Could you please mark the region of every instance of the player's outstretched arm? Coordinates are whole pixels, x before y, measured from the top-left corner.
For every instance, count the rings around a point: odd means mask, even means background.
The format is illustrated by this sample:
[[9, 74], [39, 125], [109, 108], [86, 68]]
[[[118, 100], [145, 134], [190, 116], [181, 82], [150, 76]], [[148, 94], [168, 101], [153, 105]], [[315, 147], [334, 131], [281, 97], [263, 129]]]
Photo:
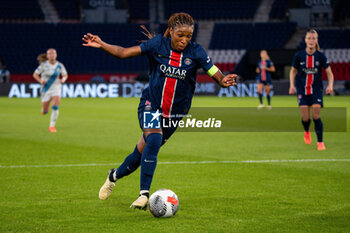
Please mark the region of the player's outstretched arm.
[[127, 48], [121, 47], [122, 46], [112, 45], [107, 43], [101, 40], [99, 36], [91, 34], [92, 33], [88, 33], [84, 35], [82, 39], [85, 43], [83, 43], [83, 46], [98, 48], [99, 48], [114, 56], [119, 57], [117, 58], [123, 59], [141, 55], [141, 47], [139, 46], [135, 46]]
[[237, 75], [238, 74], [230, 74], [226, 75], [225, 77], [219, 69], [212, 77], [220, 86], [225, 88], [233, 85], [237, 85], [236, 81]]

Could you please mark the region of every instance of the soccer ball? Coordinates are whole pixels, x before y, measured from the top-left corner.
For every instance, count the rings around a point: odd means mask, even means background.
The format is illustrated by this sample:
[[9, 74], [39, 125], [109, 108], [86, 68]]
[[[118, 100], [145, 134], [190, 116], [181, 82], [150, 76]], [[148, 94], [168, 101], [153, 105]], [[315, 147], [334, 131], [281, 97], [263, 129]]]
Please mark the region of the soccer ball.
[[171, 217], [175, 215], [178, 209], [179, 205], [179, 201], [177, 195], [172, 191], [168, 189], [162, 189], [158, 190], [152, 194], [149, 200], [149, 208], [154, 217]]

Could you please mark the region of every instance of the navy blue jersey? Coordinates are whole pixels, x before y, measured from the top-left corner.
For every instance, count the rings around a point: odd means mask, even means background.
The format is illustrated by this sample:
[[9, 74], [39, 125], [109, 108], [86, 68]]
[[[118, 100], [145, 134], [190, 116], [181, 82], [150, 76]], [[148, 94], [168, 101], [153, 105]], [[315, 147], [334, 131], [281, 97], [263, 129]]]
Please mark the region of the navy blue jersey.
[[160, 35], [148, 40], [140, 45], [142, 53], [143, 54], [147, 55], [149, 62], [149, 87], [144, 90], [141, 97], [148, 99], [153, 110], [157, 109], [161, 109], [165, 117], [176, 114], [183, 114], [189, 111], [195, 88], [197, 71], [200, 67], [207, 71], [214, 65], [212, 61], [205, 51], [202, 46], [194, 42], [190, 42], [186, 48], [181, 52], [177, 52], [171, 48], [171, 39]]
[[296, 53], [293, 60], [292, 65], [297, 70], [297, 74], [295, 78], [295, 85], [298, 94], [306, 95], [310, 95], [316, 93], [323, 92], [322, 72], [322, 68], [326, 69], [330, 66], [325, 55], [319, 51], [316, 51], [313, 55], [308, 55], [305, 49]]
[[275, 65], [273, 63], [271, 60], [260, 60], [257, 65], [259, 67], [260, 71], [260, 73], [258, 75], [258, 81], [263, 82], [267, 82], [267, 83], [271, 82], [271, 73], [265, 69], [266, 67], [269, 68]]

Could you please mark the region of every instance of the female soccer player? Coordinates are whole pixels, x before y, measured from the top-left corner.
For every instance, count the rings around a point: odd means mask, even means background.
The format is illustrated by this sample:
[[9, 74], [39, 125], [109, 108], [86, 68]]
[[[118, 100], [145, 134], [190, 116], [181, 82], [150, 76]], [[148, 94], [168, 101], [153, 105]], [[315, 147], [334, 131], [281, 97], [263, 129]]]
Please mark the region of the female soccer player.
[[154, 128], [149, 128], [144, 126], [144, 113], [151, 110], [156, 118], [162, 112], [161, 118], [166, 121], [179, 114], [186, 114], [190, 108], [195, 88], [197, 70], [202, 67], [221, 87], [227, 87], [236, 84], [235, 79], [237, 75], [231, 74], [224, 76], [220, 70], [215, 66], [210, 58], [202, 47], [198, 44], [190, 41], [194, 30], [194, 22], [192, 17], [186, 13], [175, 13], [168, 19], [168, 27], [164, 35], [158, 35], [154, 37], [148, 32], [148, 36], [150, 39], [137, 46], [126, 48], [105, 43], [96, 35], [88, 33], [83, 38], [84, 43], [83, 45], [102, 49], [110, 54], [122, 59], [146, 54], [150, 64], [149, 79], [149, 87], [143, 91], [138, 110], [139, 123], [143, 133], [138, 142], [134, 150], [117, 169], [110, 169], [106, 181], [99, 191], [99, 199], [104, 200], [110, 196], [116, 181], [121, 178], [132, 173], [141, 165], [140, 188], [140, 193], [139, 198], [132, 203], [131, 207], [142, 209], [147, 209], [150, 188], [157, 161], [157, 155], [161, 146], [175, 131], [176, 127], [164, 128], [166, 127]]
[[311, 137], [309, 127], [311, 122], [310, 117], [310, 106], [312, 109], [312, 116], [315, 126], [315, 130], [317, 137], [317, 150], [326, 150], [323, 140], [323, 125], [320, 116], [320, 111], [323, 106], [323, 93], [322, 70], [323, 67], [326, 72], [328, 80], [328, 85], [326, 89], [326, 94], [331, 94], [333, 91], [333, 83], [334, 77], [326, 57], [324, 54], [319, 51], [320, 49], [318, 42], [318, 33], [313, 29], [307, 32], [305, 37], [306, 49], [298, 52], [295, 54], [290, 72], [290, 85], [289, 94], [294, 94], [296, 89], [302, 120], [302, 124], [304, 128], [304, 142], [307, 144], [311, 144]]
[[[41, 84], [41, 89], [40, 89], [42, 105], [42, 109], [41, 111], [43, 115], [47, 114], [49, 111], [50, 103], [52, 100], [52, 110], [50, 123], [49, 130], [51, 132], [56, 132], [55, 126], [59, 113], [59, 108], [61, 92], [61, 85], [67, 80], [68, 76], [67, 72], [63, 64], [56, 60], [57, 56], [56, 50], [52, 48], [47, 50], [46, 54], [40, 54], [37, 59], [40, 64], [33, 74], [34, 79]], [[62, 77], [60, 80], [60, 74]]]
[[271, 99], [270, 95], [271, 87], [270, 88], [271, 82], [271, 72], [275, 72], [275, 68], [273, 63], [270, 59], [266, 50], [261, 50], [260, 55], [261, 59], [258, 63], [258, 65], [256, 69], [256, 73], [258, 73], [258, 77], [257, 78], [258, 82], [257, 86], [257, 90], [259, 97], [260, 104], [258, 105], [258, 109], [260, 109], [264, 107], [263, 101], [263, 97], [262, 92], [263, 94], [263, 89], [265, 86], [265, 90], [268, 103], [268, 109], [271, 109]]

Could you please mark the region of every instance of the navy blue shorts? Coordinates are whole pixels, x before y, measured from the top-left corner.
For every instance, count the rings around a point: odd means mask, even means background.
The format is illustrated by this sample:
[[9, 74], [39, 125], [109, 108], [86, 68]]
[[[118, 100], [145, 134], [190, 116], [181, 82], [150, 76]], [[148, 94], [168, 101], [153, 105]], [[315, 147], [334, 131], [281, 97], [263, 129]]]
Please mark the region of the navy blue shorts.
[[264, 86], [267, 85], [272, 85], [272, 84], [271, 80], [262, 81], [261, 79], [257, 79], [257, 83], [260, 84], [260, 83], [264, 85]]
[[[139, 125], [142, 130], [143, 130], [144, 120], [144, 112], [147, 111], [156, 111], [156, 109], [152, 109], [151, 102], [148, 100], [144, 98], [141, 98], [140, 103], [138, 109], [138, 113]], [[172, 126], [170, 127], [165, 127], [167, 128], [162, 127], [162, 135], [163, 133], [162, 141], [162, 145], [170, 138], [172, 134], [176, 131], [177, 127]], [[168, 126], [172, 124], [169, 124], [169, 118], [164, 118], [163, 116], [159, 116], [161, 117], [161, 124], [164, 120], [164, 123]], [[172, 120], [180, 120], [183, 118], [172, 118]]]
[[316, 93], [309, 95], [299, 94], [297, 95], [298, 99], [298, 102], [299, 106], [303, 105], [312, 106], [314, 104], [320, 104], [322, 108], [323, 106], [323, 94], [321, 93]]

